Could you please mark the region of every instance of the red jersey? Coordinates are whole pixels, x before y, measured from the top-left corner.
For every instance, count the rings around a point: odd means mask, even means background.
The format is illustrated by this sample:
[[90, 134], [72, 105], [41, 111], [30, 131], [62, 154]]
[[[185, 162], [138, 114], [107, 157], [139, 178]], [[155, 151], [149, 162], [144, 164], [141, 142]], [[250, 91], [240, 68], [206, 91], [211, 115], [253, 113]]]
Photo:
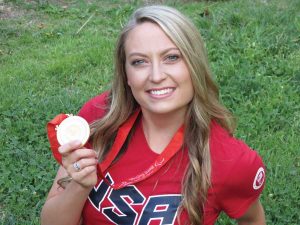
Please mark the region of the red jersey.
[[[181, 149], [156, 172], [149, 177], [138, 182], [116, 190], [102, 180], [93, 188], [87, 200], [83, 210], [83, 224], [88, 225], [124, 224], [129, 225], [138, 225], [179, 224], [177, 218], [179, 216], [180, 224], [189, 224], [187, 212], [183, 210], [178, 216], [178, 211], [182, 198], [181, 191], [183, 176], [189, 163], [187, 149]], [[211, 176], [211, 186], [208, 191], [207, 199], [204, 209], [204, 225], [213, 224], [222, 210], [232, 218], [239, 218], [244, 214], [252, 202], [258, 198], [263, 188], [265, 175], [264, 166], [261, 159], [256, 152], [250, 149], [245, 143], [230, 136], [227, 131], [216, 123], [212, 121], [209, 143], [210, 147], [212, 171]], [[147, 169], [158, 156], [148, 145], [143, 131], [142, 124], [140, 120], [124, 154], [112, 165], [102, 172], [111, 184], [119, 183], [132, 177]], [[78, 114], [83, 117], [90, 123], [102, 117], [105, 113], [104, 108], [107, 94], [102, 94], [87, 102]]]

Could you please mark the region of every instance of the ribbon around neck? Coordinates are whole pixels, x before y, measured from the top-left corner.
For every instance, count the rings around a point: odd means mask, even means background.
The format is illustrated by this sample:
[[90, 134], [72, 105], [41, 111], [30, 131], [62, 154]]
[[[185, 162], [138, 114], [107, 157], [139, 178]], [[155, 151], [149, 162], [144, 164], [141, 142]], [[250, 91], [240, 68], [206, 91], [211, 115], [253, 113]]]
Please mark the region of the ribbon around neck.
[[162, 166], [166, 164], [180, 149], [183, 145], [184, 129], [184, 124], [179, 128], [173, 137], [170, 142], [160, 155], [159, 154], [153, 162], [152, 162], [150, 166], [136, 175], [125, 180], [121, 182], [112, 184], [104, 177], [103, 171], [107, 170], [120, 151], [128, 136], [130, 131], [132, 128], [141, 110], [137, 110], [119, 129], [116, 137], [111, 149], [108, 154], [104, 161], [98, 164], [97, 168], [98, 172], [98, 176], [106, 183], [114, 189], [120, 189], [129, 185], [135, 183], [139, 182], [149, 177], [159, 170]]
[[[121, 182], [112, 184], [104, 177], [103, 171], [106, 171], [117, 156], [126, 140], [141, 110], [139, 109], [134, 112], [124, 124], [119, 127], [115, 140], [109, 152], [106, 157], [102, 162], [97, 164], [97, 171], [99, 179], [103, 179], [105, 183], [106, 183], [114, 189], [120, 189], [129, 185], [135, 183], [139, 182], [149, 177], [159, 170], [165, 164], [183, 147], [184, 129], [184, 124], [179, 128], [167, 146], [162, 153], [157, 156], [150, 166], [136, 175], [125, 180]], [[57, 136], [56, 128], [62, 121], [69, 116], [66, 114], [59, 114], [53, 119], [47, 123], [47, 133], [50, 146], [53, 155], [57, 162], [62, 165], [62, 157], [58, 150], [60, 144], [58, 143]]]

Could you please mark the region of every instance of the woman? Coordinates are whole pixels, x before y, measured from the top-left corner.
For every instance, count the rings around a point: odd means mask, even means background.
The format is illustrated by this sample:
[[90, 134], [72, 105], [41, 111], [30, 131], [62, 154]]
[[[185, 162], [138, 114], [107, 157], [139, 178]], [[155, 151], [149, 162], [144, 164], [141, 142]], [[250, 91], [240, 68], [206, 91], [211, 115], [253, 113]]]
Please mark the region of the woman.
[[[259, 200], [259, 196], [264, 186], [264, 167], [259, 156], [244, 143], [232, 137], [231, 113], [219, 102], [218, 89], [214, 82], [210, 73], [203, 43], [197, 30], [189, 20], [176, 10], [166, 6], [148, 6], [137, 10], [124, 28], [118, 40], [116, 51], [116, 70], [111, 90], [93, 98], [84, 105], [79, 114], [90, 123], [91, 135], [88, 148], [82, 148], [79, 142], [73, 142], [63, 145], [59, 149], [63, 159], [41, 214], [42, 224], [102, 224], [213, 224], [222, 210], [232, 218], [236, 218], [239, 224], [265, 224], [264, 212]], [[67, 176], [72, 178], [64, 190], [56, 182]]]

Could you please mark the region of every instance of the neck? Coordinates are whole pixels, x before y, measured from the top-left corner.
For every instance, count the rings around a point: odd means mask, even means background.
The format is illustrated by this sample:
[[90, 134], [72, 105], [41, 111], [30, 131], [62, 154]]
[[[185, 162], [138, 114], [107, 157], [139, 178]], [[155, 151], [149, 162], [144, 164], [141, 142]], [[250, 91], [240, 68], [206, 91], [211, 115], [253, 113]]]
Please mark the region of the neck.
[[158, 153], [161, 153], [169, 143], [172, 138], [175, 134], [177, 130], [181, 127], [184, 122], [186, 110], [183, 110], [180, 112], [172, 114], [159, 114], [149, 113], [142, 109], [143, 117], [142, 115], [143, 128], [145, 136], [147, 140], [148, 144], [152, 150]]

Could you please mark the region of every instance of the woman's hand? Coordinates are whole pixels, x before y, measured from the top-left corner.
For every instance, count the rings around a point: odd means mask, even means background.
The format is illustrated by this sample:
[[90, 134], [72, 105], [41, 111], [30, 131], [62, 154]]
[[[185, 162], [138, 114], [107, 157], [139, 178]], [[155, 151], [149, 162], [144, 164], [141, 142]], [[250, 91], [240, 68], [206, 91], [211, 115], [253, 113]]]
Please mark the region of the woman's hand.
[[95, 151], [91, 149], [81, 148], [81, 142], [77, 141], [73, 141], [61, 146], [60, 146], [58, 150], [62, 156], [62, 166], [64, 167], [68, 174], [72, 179], [74, 181], [80, 185], [84, 188], [91, 188], [95, 186], [97, 181], [97, 166], [98, 161], [97, 159], [97, 155]]

